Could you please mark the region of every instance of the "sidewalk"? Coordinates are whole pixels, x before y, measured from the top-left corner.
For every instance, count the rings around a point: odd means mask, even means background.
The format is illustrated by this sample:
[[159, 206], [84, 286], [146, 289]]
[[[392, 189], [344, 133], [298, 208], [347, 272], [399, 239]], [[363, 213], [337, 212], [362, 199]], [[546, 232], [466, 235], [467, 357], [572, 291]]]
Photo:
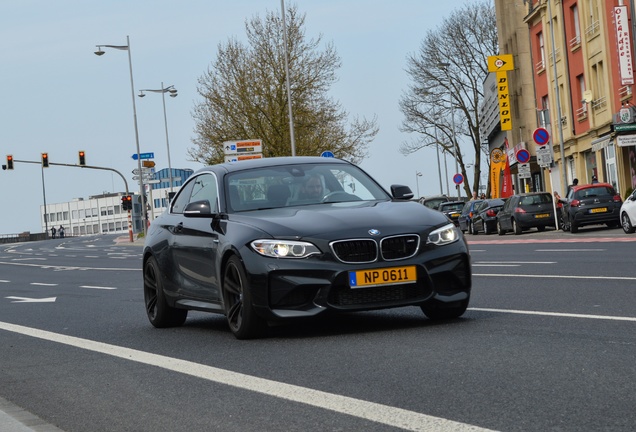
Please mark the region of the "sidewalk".
[[0, 431], [5, 432], [63, 432], [62, 430], [54, 426], [43, 421], [43, 420], [27, 411], [0, 397]]

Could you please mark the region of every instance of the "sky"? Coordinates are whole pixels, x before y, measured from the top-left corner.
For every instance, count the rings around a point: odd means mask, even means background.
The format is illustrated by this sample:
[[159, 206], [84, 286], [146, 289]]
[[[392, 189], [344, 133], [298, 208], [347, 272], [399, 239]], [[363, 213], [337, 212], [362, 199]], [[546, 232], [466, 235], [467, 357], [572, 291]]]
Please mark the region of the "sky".
[[[171, 167], [197, 170], [204, 165], [189, 160], [188, 149], [193, 147], [194, 128], [193, 109], [198, 102], [197, 81], [214, 62], [218, 46], [232, 38], [245, 42], [245, 21], [255, 16], [265, 17], [267, 11], [281, 12], [280, 0], [184, 0], [179, 2], [163, 0], [2, 0], [0, 6], [0, 156], [4, 165], [8, 154], [14, 155], [14, 171], [0, 171], [0, 191], [4, 204], [0, 216], [0, 234], [42, 231], [39, 206], [91, 196], [126, 190], [121, 176], [109, 171], [52, 166], [43, 170], [38, 164], [17, 161], [40, 161], [41, 153], [47, 152], [51, 163], [77, 164], [79, 150], [86, 151], [86, 164], [115, 169], [126, 177], [129, 190], [139, 192], [131, 171], [138, 165], [131, 155], [137, 153], [128, 52], [106, 48], [103, 56], [93, 55], [97, 45], [126, 45], [129, 36], [135, 91], [173, 86], [179, 91], [176, 98], [165, 97]], [[368, 148], [368, 157], [359, 165], [389, 190], [391, 184], [407, 184], [417, 196], [440, 194], [436, 150], [427, 148], [405, 157], [399, 151], [400, 144], [417, 137], [399, 131], [403, 118], [398, 102], [411, 81], [405, 70], [408, 56], [417, 52], [427, 32], [438, 28], [442, 20], [470, 0], [456, 1], [409, 0], [302, 0], [295, 2], [300, 12], [306, 14], [305, 30], [308, 40], [322, 34], [323, 40], [333, 43], [342, 61], [337, 80], [328, 93], [352, 116], [377, 118], [379, 132]], [[135, 97], [140, 153], [153, 152], [157, 170], [169, 167], [161, 93], [149, 93], [143, 98]], [[452, 179], [454, 162], [448, 160], [448, 177]], [[442, 167], [444, 192], [446, 178]]]

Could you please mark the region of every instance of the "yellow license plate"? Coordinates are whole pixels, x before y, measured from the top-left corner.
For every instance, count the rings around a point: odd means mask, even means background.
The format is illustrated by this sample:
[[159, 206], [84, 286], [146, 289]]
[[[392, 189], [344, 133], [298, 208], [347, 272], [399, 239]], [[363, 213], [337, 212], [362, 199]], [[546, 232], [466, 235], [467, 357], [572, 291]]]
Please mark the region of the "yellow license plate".
[[416, 266], [402, 266], [404, 267], [382, 268], [368, 270], [352, 271], [349, 272], [349, 283], [351, 288], [361, 288], [392, 284], [400, 284], [413, 283], [417, 281], [417, 273]]
[[606, 212], [609, 210], [606, 208], [593, 208], [595, 209], [590, 209], [590, 213], [601, 213]]
[[535, 218], [547, 218], [551, 215], [547, 214], [537, 214], [536, 213]]
[[451, 213], [450, 216], [454, 218], [458, 218], [460, 214], [458, 213]]

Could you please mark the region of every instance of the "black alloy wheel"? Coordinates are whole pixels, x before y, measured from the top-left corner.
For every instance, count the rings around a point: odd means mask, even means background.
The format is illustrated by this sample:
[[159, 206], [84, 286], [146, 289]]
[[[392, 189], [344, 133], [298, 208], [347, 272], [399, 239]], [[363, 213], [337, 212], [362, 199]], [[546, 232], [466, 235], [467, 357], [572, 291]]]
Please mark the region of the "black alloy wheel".
[[223, 281], [223, 294], [227, 321], [231, 331], [237, 339], [250, 339], [259, 337], [263, 335], [267, 328], [267, 322], [256, 314], [252, 306], [251, 295], [249, 288], [248, 281], [243, 265], [237, 256], [231, 256], [225, 266]]
[[158, 328], [162, 328], [180, 326], [184, 323], [187, 317], [188, 311], [184, 309], [173, 308], [167, 304], [163, 290], [162, 277], [157, 261], [154, 257], [150, 257], [146, 262], [143, 273], [144, 287], [144, 298], [146, 311], [148, 318], [152, 325]]

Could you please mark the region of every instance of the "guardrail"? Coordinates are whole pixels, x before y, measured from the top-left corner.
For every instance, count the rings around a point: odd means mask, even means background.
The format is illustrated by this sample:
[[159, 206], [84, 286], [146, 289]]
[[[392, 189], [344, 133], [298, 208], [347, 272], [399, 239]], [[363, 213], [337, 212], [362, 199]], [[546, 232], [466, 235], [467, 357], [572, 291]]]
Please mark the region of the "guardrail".
[[47, 233], [36, 233], [25, 232], [17, 234], [0, 234], [0, 243], [13, 243], [33, 241], [41, 240], [45, 240], [49, 237]]

